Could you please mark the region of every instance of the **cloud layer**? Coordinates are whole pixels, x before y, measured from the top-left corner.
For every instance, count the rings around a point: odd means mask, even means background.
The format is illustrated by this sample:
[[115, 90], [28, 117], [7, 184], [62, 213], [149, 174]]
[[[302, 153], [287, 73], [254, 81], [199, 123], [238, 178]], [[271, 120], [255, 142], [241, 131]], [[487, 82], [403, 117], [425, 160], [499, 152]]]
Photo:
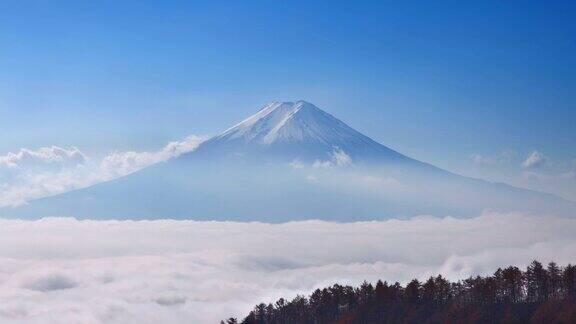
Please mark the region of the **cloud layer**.
[[101, 159], [93, 160], [77, 148], [43, 147], [36, 150], [22, 149], [15, 153], [8, 153], [0, 157], [0, 206], [17, 206], [25, 203], [30, 200], [60, 193], [88, 186], [132, 173], [152, 164], [164, 161], [195, 149], [203, 140], [197, 136], [190, 136], [181, 141], [170, 142], [158, 151], [144, 152], [129, 151], [125, 152], [112, 152]]
[[472, 219], [436, 218], [421, 217], [408, 220], [392, 220], [380, 222], [336, 223], [317, 221], [293, 222], [281, 224], [160, 220], [156, 221], [81, 221], [65, 218], [49, 218], [36, 221], [0, 220], [0, 322], [40, 323], [51, 322], [114, 323], [136, 322], [141, 323], [213, 323], [228, 316], [245, 314], [257, 302], [289, 297], [337, 282], [355, 284], [365, 280], [373, 281], [379, 278], [404, 282], [414, 277], [420, 278], [439, 273], [453, 279], [492, 272], [496, 267], [511, 264], [523, 266], [535, 258], [545, 262], [553, 260], [563, 264], [576, 261], [576, 221], [572, 219], [530, 217], [518, 214], [499, 214], [488, 213]]

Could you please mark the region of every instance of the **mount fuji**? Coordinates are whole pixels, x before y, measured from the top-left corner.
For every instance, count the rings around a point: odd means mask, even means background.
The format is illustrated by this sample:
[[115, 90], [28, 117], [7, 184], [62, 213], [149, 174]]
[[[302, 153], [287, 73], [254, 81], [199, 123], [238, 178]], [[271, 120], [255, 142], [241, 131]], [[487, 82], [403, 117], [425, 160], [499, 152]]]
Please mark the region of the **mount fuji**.
[[563, 215], [570, 215], [576, 204], [552, 195], [461, 176], [408, 157], [389, 148], [360, 133], [333, 116], [307, 101], [291, 102], [272, 102], [245, 120], [202, 143], [195, 150], [168, 161], [154, 165], [118, 179], [51, 197], [40, 199], [18, 208], [5, 208], [0, 211], [0, 216], [30, 218], [50, 216], [73, 216], [79, 218], [149, 219], [168, 218], [215, 220], [251, 220], [276, 222], [300, 219], [323, 219], [344, 221], [367, 220], [427, 214], [441, 216], [451, 215], [464, 217], [476, 215], [486, 209]]
[[305, 161], [329, 158], [335, 151], [344, 152], [355, 161], [368, 161], [407, 162], [411, 159], [382, 145], [353, 129], [341, 121], [310, 103], [303, 101], [294, 102], [273, 102], [265, 106], [255, 114], [202, 144], [192, 155], [204, 155], [213, 157], [232, 158], [239, 155], [254, 158], [278, 161], [296, 159]]

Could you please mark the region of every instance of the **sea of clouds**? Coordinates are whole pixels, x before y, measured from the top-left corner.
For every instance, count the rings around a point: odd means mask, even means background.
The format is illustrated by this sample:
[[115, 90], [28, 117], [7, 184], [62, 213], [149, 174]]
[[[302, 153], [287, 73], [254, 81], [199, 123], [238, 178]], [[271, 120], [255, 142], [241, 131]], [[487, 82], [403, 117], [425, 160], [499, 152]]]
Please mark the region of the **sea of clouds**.
[[150, 221], [110, 221], [78, 220], [71, 218], [47, 218], [35, 221], [0, 219], [0, 322], [23, 323], [215, 323], [227, 317], [245, 315], [258, 302], [272, 302], [281, 297], [290, 298], [333, 283], [352, 284], [380, 279], [404, 282], [412, 278], [423, 279], [430, 275], [441, 274], [451, 279], [465, 278], [471, 275], [492, 273], [497, 267], [512, 264], [524, 267], [534, 258], [546, 262], [553, 260], [563, 265], [576, 260], [576, 219], [536, 217], [519, 214], [501, 214], [488, 212], [475, 218], [469, 219], [419, 217], [411, 219], [348, 223], [317, 221], [292, 222], [280, 224], [162, 220]]

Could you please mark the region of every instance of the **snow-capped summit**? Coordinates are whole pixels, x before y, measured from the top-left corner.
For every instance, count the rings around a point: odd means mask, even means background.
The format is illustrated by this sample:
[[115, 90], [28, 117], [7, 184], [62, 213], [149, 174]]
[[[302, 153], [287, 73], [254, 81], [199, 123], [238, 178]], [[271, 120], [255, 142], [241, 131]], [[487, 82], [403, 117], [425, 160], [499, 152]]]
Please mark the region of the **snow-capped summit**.
[[343, 123], [339, 120], [310, 103], [303, 101], [295, 102], [273, 102], [267, 105], [253, 115], [219, 135], [218, 138], [225, 139], [236, 139], [241, 138], [245, 141], [255, 141], [265, 145], [269, 145], [276, 142], [289, 141], [316, 141], [331, 144], [335, 141], [339, 141], [345, 138], [349, 138], [358, 137], [360, 134]]
[[343, 122], [309, 102], [302, 101], [294, 102], [272, 102], [261, 108], [258, 112], [201, 145], [197, 151], [225, 151], [244, 156], [264, 152], [268, 155], [278, 156], [282, 155], [286, 158], [313, 159], [323, 159], [337, 151], [344, 152], [353, 158], [366, 159], [385, 156], [390, 159], [407, 159], [406, 157], [378, 143], [350, 127]]

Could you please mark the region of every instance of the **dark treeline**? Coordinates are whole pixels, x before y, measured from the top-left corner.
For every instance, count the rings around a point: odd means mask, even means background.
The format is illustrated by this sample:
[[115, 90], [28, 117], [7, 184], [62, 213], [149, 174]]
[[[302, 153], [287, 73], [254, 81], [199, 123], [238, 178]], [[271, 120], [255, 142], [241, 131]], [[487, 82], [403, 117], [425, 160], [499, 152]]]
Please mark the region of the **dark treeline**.
[[452, 283], [440, 276], [430, 278], [424, 282], [413, 280], [405, 286], [379, 281], [374, 285], [365, 282], [359, 287], [343, 286], [336, 284], [329, 288], [317, 289], [308, 297], [298, 296], [290, 301], [281, 298], [273, 304], [259, 304], [240, 322], [233, 318], [220, 322], [230, 324], [307, 323], [315, 324], [328, 323], [576, 323], [576, 266], [568, 265], [563, 268], [552, 262], [545, 267], [535, 260], [523, 271], [513, 265], [504, 269], [499, 268], [492, 276], [484, 277], [478, 276]]

